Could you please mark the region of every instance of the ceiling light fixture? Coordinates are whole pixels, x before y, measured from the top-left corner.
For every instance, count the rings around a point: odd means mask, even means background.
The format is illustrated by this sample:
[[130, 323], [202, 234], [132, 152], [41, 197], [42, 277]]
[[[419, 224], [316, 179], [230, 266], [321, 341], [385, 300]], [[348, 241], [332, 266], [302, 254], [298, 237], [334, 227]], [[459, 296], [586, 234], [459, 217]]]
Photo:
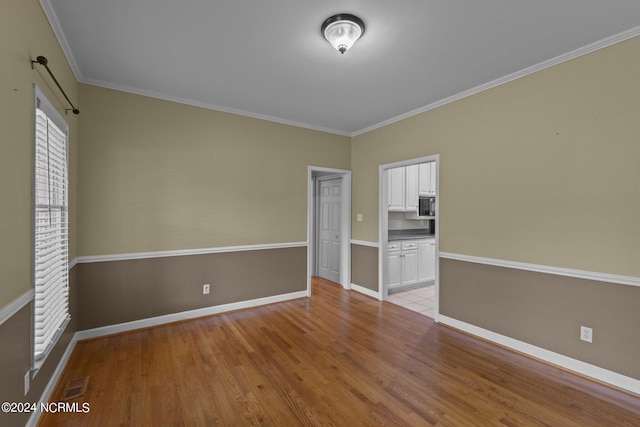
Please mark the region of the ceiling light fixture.
[[321, 27], [321, 33], [333, 47], [343, 54], [364, 34], [365, 28], [364, 22], [356, 16], [349, 14], [337, 14], [326, 19]]

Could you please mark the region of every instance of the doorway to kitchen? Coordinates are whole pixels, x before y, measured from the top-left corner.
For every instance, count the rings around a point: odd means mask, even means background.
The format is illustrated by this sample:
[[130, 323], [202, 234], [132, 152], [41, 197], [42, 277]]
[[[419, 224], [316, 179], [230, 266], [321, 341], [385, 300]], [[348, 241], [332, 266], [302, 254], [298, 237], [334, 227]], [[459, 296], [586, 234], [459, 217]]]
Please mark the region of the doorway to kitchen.
[[380, 300], [392, 302], [438, 320], [439, 306], [439, 272], [438, 265], [439, 243], [439, 155], [432, 155], [379, 166], [379, 258], [378, 262], [379, 294]]
[[307, 294], [311, 297], [311, 276], [318, 276], [339, 284], [345, 289], [350, 289], [351, 267], [350, 263], [351, 209], [351, 171], [337, 169], [308, 166], [308, 204], [307, 237], [308, 245], [307, 260], [308, 264], [307, 285]]

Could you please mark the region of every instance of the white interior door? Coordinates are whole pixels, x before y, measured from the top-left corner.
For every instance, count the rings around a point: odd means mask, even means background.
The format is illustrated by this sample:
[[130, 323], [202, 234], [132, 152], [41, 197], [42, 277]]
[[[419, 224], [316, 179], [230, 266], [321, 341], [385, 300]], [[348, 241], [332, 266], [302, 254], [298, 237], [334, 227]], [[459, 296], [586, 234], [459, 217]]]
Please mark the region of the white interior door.
[[339, 283], [340, 277], [341, 220], [340, 222], [342, 178], [337, 179], [325, 180], [320, 181], [319, 211], [318, 254], [318, 273], [320, 277]]

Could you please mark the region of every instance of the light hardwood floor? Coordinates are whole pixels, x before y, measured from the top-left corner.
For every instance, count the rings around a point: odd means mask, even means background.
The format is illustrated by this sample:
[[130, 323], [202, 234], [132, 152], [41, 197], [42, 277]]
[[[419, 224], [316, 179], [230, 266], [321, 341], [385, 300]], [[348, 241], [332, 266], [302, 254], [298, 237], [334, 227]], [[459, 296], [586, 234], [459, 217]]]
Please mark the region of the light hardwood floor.
[[89, 376], [87, 392], [76, 402], [89, 402], [90, 413], [43, 414], [39, 425], [44, 426], [362, 426], [372, 425], [401, 426], [640, 426], [640, 398], [598, 384], [434, 323], [432, 319], [390, 303], [383, 303], [320, 279], [314, 279], [311, 297], [79, 342], [50, 401], [59, 401], [64, 383], [74, 378]]

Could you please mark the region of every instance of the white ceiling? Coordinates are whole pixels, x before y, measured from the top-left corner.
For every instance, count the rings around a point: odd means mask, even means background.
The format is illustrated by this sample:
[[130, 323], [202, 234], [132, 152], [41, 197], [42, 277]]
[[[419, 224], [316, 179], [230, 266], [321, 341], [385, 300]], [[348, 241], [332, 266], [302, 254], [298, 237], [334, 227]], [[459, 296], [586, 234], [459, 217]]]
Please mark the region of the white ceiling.
[[[40, 0], [80, 82], [346, 135], [355, 135], [599, 47], [640, 34], [640, 0], [328, 0], [253, 0]], [[333, 49], [319, 32], [323, 20], [336, 13], [352, 13], [365, 20], [366, 34], [344, 56]]]

